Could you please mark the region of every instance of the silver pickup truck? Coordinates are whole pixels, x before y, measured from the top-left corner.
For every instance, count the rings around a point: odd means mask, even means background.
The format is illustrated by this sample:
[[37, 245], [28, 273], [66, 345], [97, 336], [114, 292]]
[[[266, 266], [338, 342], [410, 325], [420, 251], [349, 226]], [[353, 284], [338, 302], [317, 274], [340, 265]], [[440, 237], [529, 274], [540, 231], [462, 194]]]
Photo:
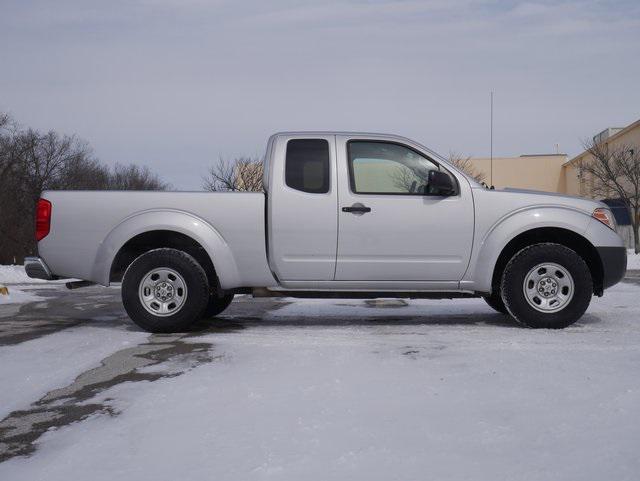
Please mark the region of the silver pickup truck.
[[172, 332], [186, 329], [195, 321], [222, 313], [238, 292], [266, 296], [372, 298], [376, 297], [429, 298], [483, 297], [491, 307], [532, 328], [561, 328], [576, 322], [585, 312], [593, 295], [600, 295], [625, 275], [627, 250], [615, 231], [615, 218], [604, 204], [585, 199], [533, 191], [493, 190], [479, 184], [427, 148], [406, 138], [390, 135], [335, 132], [289, 132], [274, 134], [268, 141], [264, 167], [264, 193], [44, 191], [37, 210], [36, 233], [40, 257], [25, 259], [28, 276], [45, 279], [75, 278], [106, 286], [121, 282], [123, 305], [133, 321], [150, 332]]

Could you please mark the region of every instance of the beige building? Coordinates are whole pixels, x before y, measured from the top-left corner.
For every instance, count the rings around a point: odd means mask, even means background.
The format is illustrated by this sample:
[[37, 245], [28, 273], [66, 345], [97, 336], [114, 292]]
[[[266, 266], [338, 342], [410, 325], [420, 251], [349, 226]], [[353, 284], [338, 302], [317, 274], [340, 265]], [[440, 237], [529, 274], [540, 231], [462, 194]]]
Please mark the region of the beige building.
[[485, 183], [500, 188], [508, 187], [556, 192], [564, 192], [565, 180], [564, 182], [563, 167], [567, 160], [567, 154], [540, 154], [538, 155], [522, 155], [518, 157], [494, 157], [492, 162], [490, 158], [472, 158], [471, 163], [476, 171], [483, 174]]
[[[471, 162], [475, 170], [484, 174], [486, 183], [491, 184], [498, 188], [509, 187], [531, 189], [590, 197], [589, 179], [582, 179], [579, 166], [583, 162], [589, 162], [591, 156], [586, 151], [570, 159], [564, 154], [522, 155], [518, 157], [493, 157], [493, 168], [489, 158], [470, 158]], [[594, 136], [594, 140], [600, 143], [617, 146], [623, 145], [640, 147], [640, 119], [624, 128], [609, 128]]]
[[[590, 191], [591, 179], [582, 178], [580, 170], [580, 164], [584, 162], [588, 163], [593, 160], [591, 154], [586, 151], [567, 161], [563, 168], [563, 174], [565, 181], [565, 186], [563, 191], [569, 194], [590, 197], [591, 195]], [[593, 137], [595, 142], [610, 146], [617, 147], [626, 146], [632, 148], [634, 147], [640, 149], [640, 119], [626, 127], [622, 128], [608, 128]]]

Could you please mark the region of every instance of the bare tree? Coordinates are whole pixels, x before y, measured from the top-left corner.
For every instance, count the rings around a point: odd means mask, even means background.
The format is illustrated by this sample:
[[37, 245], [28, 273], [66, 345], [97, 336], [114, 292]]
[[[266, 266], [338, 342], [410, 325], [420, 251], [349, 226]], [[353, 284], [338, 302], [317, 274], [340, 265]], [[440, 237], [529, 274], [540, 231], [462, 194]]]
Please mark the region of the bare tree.
[[164, 190], [169, 187], [146, 167], [116, 165], [112, 170], [95, 158], [89, 146], [74, 136], [62, 135], [52, 131], [44, 133], [31, 129], [23, 129], [6, 114], [0, 113], [0, 263], [14, 262], [35, 251], [34, 226], [33, 220], [37, 201], [43, 190], [74, 189], [117, 190]]
[[161, 180], [159, 176], [151, 172], [146, 166], [140, 167], [134, 164], [126, 165], [117, 164], [108, 177], [106, 190], [150, 190], [161, 191], [168, 190], [171, 186]]
[[9, 168], [16, 158], [14, 146], [12, 141], [16, 126], [9, 114], [0, 112], [0, 180], [3, 179]]
[[263, 161], [256, 158], [241, 157], [231, 160], [220, 159], [218, 163], [210, 168], [208, 174], [203, 179], [203, 189], [210, 191], [244, 191], [259, 192], [263, 191]]
[[402, 164], [398, 164], [389, 175], [394, 181], [394, 185], [398, 188], [400, 192], [416, 193], [425, 194], [428, 184], [428, 180], [429, 170], [421, 166], [411, 166]]
[[613, 146], [606, 143], [599, 143], [592, 140], [584, 143], [585, 150], [593, 157], [590, 161], [583, 161], [579, 166], [579, 171], [583, 182], [586, 174], [591, 182], [590, 188], [592, 196], [604, 198], [615, 196], [620, 199], [629, 210], [634, 237], [635, 253], [640, 253], [640, 240], [639, 236], [640, 218], [640, 147], [635, 145], [619, 145]]
[[0, 130], [6, 128], [11, 122], [11, 118], [8, 113], [0, 112]]
[[486, 179], [486, 175], [482, 172], [477, 170], [473, 164], [470, 157], [465, 157], [455, 152], [450, 152], [449, 156], [449, 160], [454, 166], [468, 175], [478, 182], [483, 183]]
[[[61, 136], [52, 131], [44, 134], [31, 129], [23, 130], [16, 128], [1, 136], [0, 143], [1, 174], [0, 179], [0, 260], [6, 262], [34, 252], [35, 246], [33, 237], [35, 206], [43, 190], [66, 188], [83, 188], [80, 182], [70, 183], [68, 174], [71, 166], [75, 166], [78, 171], [97, 164], [87, 145], [72, 136]], [[90, 179], [94, 176], [85, 174], [84, 179]]]

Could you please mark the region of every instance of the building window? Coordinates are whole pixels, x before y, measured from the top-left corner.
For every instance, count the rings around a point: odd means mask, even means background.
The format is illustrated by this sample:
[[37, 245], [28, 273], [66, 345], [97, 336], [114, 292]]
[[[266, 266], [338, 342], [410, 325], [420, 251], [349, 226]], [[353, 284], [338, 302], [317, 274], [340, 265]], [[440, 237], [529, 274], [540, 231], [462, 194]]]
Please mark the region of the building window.
[[285, 179], [286, 185], [292, 188], [303, 192], [317, 194], [325, 193], [329, 192], [330, 182], [330, 167], [329, 144], [327, 140], [323, 139], [295, 139], [288, 141], [287, 146], [285, 166]]

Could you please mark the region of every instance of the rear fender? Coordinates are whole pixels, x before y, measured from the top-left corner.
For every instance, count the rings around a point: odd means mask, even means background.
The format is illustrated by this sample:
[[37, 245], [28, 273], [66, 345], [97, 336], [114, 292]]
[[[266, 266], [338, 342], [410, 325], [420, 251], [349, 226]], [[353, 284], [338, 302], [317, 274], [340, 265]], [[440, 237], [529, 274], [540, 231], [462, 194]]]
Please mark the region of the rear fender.
[[183, 211], [163, 209], [151, 210], [137, 213], [127, 218], [110, 231], [98, 249], [92, 273], [92, 280], [102, 285], [108, 286], [111, 267], [117, 253], [130, 239], [142, 233], [159, 230], [178, 232], [191, 238], [202, 246], [209, 256], [215, 268], [222, 288], [237, 287], [240, 283], [240, 275], [232, 251], [220, 233], [211, 225], [199, 217]]

